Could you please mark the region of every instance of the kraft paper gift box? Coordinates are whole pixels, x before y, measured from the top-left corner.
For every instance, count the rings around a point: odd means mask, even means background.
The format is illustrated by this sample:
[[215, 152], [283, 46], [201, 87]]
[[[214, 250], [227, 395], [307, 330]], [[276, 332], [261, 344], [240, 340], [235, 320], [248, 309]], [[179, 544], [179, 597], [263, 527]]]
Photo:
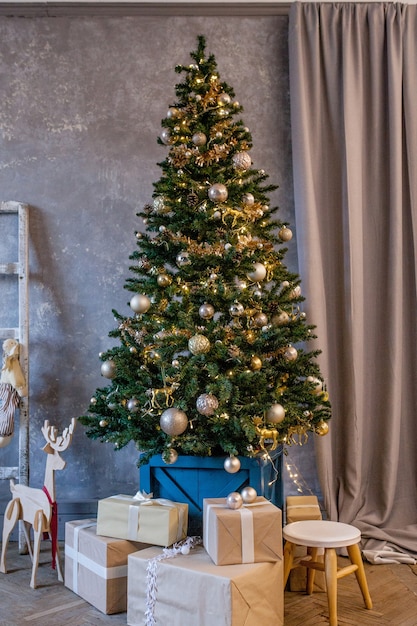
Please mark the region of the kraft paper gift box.
[[227, 565], [232, 564], [276, 561], [282, 558], [282, 511], [263, 497], [259, 495], [253, 504], [245, 505], [235, 511], [227, 506], [225, 498], [212, 498], [204, 499], [203, 522], [204, 547], [216, 565]]
[[[317, 496], [287, 496], [286, 501], [286, 519], [287, 523], [306, 520], [321, 520], [322, 516]], [[291, 591], [305, 591], [306, 587], [306, 583], [307, 571], [305, 567], [298, 567], [290, 572], [289, 581], [289, 587]], [[326, 587], [324, 573], [316, 570], [314, 588], [317, 591], [325, 591]], [[300, 546], [296, 546], [294, 555], [297, 560], [307, 557], [307, 548]], [[319, 560], [324, 558], [321, 554]]]
[[127, 565], [128, 555], [142, 548], [149, 547], [148, 545], [96, 535], [96, 519], [84, 519], [65, 523], [65, 585], [71, 590], [101, 611], [106, 614], [125, 612], [127, 608]]
[[[216, 566], [202, 546], [198, 546], [185, 556], [181, 555], [157, 562], [155, 571], [156, 585], [156, 596], [153, 603], [151, 594], [147, 595], [148, 579], [147, 568], [161, 556], [162, 549], [154, 547], [128, 555], [128, 599], [127, 622], [129, 626], [142, 626], [145, 622], [145, 611], [151, 624], [175, 626], [260, 626], [261, 624], [279, 626], [283, 626], [283, 563], [281, 559], [274, 562], [220, 566]], [[150, 616], [156, 621], [151, 623]]]
[[286, 501], [286, 522], [289, 523], [297, 521], [310, 520], [321, 520], [322, 517], [317, 497], [315, 496], [287, 496]]
[[98, 504], [97, 525], [97, 534], [160, 546], [168, 546], [186, 537], [188, 524], [188, 505], [161, 499], [137, 499], [131, 496], [121, 494], [100, 500]]

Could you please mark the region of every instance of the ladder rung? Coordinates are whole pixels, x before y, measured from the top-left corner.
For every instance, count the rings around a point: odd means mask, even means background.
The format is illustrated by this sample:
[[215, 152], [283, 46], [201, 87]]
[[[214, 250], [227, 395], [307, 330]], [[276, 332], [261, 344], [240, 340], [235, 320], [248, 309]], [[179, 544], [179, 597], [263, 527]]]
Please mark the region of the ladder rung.
[[18, 274], [19, 272], [19, 263], [13, 262], [11, 263], [0, 263], [0, 274]]
[[0, 478], [1, 480], [5, 480], [13, 478], [18, 478], [19, 474], [19, 468], [17, 467], [0, 467]]

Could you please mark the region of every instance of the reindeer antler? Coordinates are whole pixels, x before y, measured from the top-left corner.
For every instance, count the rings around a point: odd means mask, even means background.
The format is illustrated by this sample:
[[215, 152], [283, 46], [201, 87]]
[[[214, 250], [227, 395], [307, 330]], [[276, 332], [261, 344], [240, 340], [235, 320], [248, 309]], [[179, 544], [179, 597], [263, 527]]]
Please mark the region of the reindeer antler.
[[45, 420], [43, 426], [41, 430], [48, 445], [53, 449], [59, 452], [66, 450], [69, 446], [71, 442], [73, 433], [76, 425], [76, 418], [72, 418], [70, 426], [64, 429], [61, 436], [57, 436], [58, 430], [56, 427], [50, 425], [48, 420]]

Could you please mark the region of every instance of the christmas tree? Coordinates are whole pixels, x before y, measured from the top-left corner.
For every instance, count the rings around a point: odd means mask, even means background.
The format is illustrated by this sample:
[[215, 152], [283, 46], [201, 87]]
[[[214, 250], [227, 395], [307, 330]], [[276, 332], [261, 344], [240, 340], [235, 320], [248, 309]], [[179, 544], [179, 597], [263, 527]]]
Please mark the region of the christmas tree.
[[132, 440], [143, 454], [140, 463], [145, 463], [153, 454], [161, 454], [165, 462], [174, 463], [178, 455], [225, 456], [232, 472], [237, 455], [254, 457], [281, 444], [302, 443], [311, 431], [320, 435], [327, 433], [331, 407], [317, 361], [319, 350], [307, 350], [306, 345], [316, 336], [303, 311], [299, 276], [284, 265], [285, 245], [293, 236], [289, 226], [275, 218], [279, 208], [270, 206], [269, 195], [277, 186], [267, 184], [267, 173], [253, 167], [251, 155], [252, 136], [238, 115], [243, 111], [231, 87], [220, 79], [214, 54], [206, 55], [205, 37], [200, 36], [190, 65], [179, 65], [174, 69], [185, 78], [175, 87], [176, 101], [169, 107], [158, 142], [166, 149], [166, 159], [158, 164], [162, 171], [160, 179], [154, 183], [153, 200], [138, 215], [146, 226], [145, 232], [137, 232], [130, 275], [124, 287], [131, 292], [129, 316], [113, 311], [118, 326], [108, 334], [118, 340], [118, 345], [101, 354], [101, 372], [109, 383], [95, 391], [87, 415], [80, 417], [89, 437], [112, 443], [118, 450]]

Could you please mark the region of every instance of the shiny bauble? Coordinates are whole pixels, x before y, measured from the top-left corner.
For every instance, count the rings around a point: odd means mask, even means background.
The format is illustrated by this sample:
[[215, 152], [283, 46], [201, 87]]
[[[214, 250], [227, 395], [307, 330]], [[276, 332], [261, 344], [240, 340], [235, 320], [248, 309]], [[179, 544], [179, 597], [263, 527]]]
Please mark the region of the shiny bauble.
[[178, 254], [176, 258], [176, 263], [178, 267], [183, 267], [191, 264], [191, 261], [190, 261], [188, 252], [183, 251], [179, 253]]
[[295, 299], [301, 297], [301, 287], [302, 286], [298, 285], [291, 290], [289, 296], [291, 299]]
[[163, 462], [167, 464], [173, 464], [177, 461], [178, 457], [178, 453], [175, 449], [170, 449], [168, 452], [163, 454], [162, 457]]
[[287, 361], [292, 362], [296, 360], [298, 356], [298, 354], [297, 349], [292, 346], [288, 346], [284, 352], [284, 356]]
[[94, 397], [93, 396], [90, 400], [90, 405], [96, 405], [97, 403], [97, 399]]
[[218, 105], [221, 106], [225, 106], [231, 103], [231, 97], [226, 93], [222, 93], [218, 96], [217, 101]]
[[250, 369], [253, 371], [259, 371], [262, 367], [262, 359], [257, 356], [253, 356], [250, 361]]
[[321, 380], [316, 377], [310, 376], [308, 376], [306, 380], [310, 383], [314, 385], [314, 389], [310, 392], [314, 395], [318, 395], [322, 392], [323, 388], [323, 384]]
[[142, 294], [135, 294], [130, 301], [130, 306], [135, 313], [140, 314], [146, 313], [149, 309], [151, 305], [151, 301], [146, 295]]
[[219, 405], [218, 399], [212, 394], [202, 394], [197, 398], [196, 405], [197, 411], [201, 414], [206, 416], [210, 416], [214, 414]]
[[160, 418], [160, 425], [162, 430], [167, 434], [173, 436], [177, 436], [181, 434], [186, 430], [188, 423], [188, 419], [185, 413], [181, 410], [177, 408], [173, 407], [165, 410], [162, 414]]
[[127, 404], [127, 408], [130, 413], [137, 413], [139, 409], [139, 403], [137, 399], [136, 398], [133, 398], [129, 399]]
[[242, 197], [243, 204], [249, 206], [253, 205], [255, 201], [253, 194], [249, 193], [245, 193]]
[[174, 359], [172, 362], [172, 366], [175, 368], [179, 368], [180, 367], [180, 363], [178, 359]]
[[165, 203], [165, 199], [161, 196], [159, 196], [153, 199], [153, 207], [154, 211], [158, 214], [163, 214], [169, 212], [169, 208]]
[[215, 183], [209, 188], [208, 192], [208, 196], [211, 201], [217, 203], [221, 203], [226, 201], [228, 197], [228, 191], [225, 185], [220, 183]]
[[243, 503], [243, 500], [241, 494], [237, 492], [232, 492], [227, 496], [226, 501], [227, 507], [231, 509], [236, 510], [242, 507]]
[[283, 326], [289, 323], [290, 319], [289, 314], [284, 311], [282, 311], [272, 317], [272, 324], [275, 326]]
[[268, 320], [267, 316], [263, 313], [257, 313], [254, 317], [253, 319], [254, 323], [257, 328], [261, 328], [267, 324]]
[[230, 306], [229, 311], [230, 315], [233, 317], [238, 317], [243, 315], [244, 311], [244, 307], [241, 303], [235, 302]]
[[257, 262], [253, 264], [253, 269], [249, 274], [248, 272], [248, 277], [253, 281], [258, 282], [264, 280], [267, 274], [267, 271], [265, 267], [262, 263]]
[[248, 152], [239, 152], [234, 154], [232, 158], [233, 165], [236, 170], [244, 171], [249, 169], [252, 165], [252, 161], [251, 157]]
[[252, 487], [251, 486], [247, 486], [242, 489], [241, 494], [242, 499], [244, 504], [249, 504], [254, 503], [257, 497], [257, 493], [256, 490]]
[[286, 227], [283, 227], [279, 230], [278, 235], [279, 237], [282, 241], [287, 242], [291, 240], [293, 236], [293, 234], [290, 228]]
[[188, 348], [190, 352], [194, 355], [199, 355], [207, 353], [210, 349], [210, 342], [208, 338], [201, 334], [197, 334], [190, 338], [188, 344]]
[[319, 422], [315, 428], [315, 432], [319, 435], [322, 436], [326, 435], [329, 431], [329, 426], [327, 422], [323, 420]]
[[232, 455], [228, 457], [227, 457], [224, 462], [224, 467], [225, 471], [232, 474], [236, 473], [240, 470], [241, 464], [240, 460], [236, 457]]
[[207, 137], [206, 136], [203, 132], [196, 132], [192, 137], [192, 141], [195, 146], [199, 147], [205, 145], [207, 141]]
[[163, 129], [161, 132], [160, 136], [161, 140], [165, 145], [169, 145], [171, 142], [171, 135], [169, 130], [167, 129]]
[[270, 406], [268, 410], [266, 411], [265, 418], [268, 423], [278, 423], [282, 422], [285, 418], [285, 409], [281, 404], [277, 403]]
[[157, 278], [157, 282], [158, 286], [165, 288], [171, 284], [172, 280], [170, 276], [166, 274], [159, 274]]
[[214, 307], [211, 304], [205, 303], [200, 306], [199, 310], [199, 314], [201, 318], [207, 320], [211, 319], [214, 315], [215, 311]]
[[180, 112], [178, 108], [174, 107], [170, 107], [168, 110], [167, 114], [167, 118], [170, 119], [175, 119], [179, 117], [180, 116]]
[[105, 419], [101, 419], [99, 422], [99, 426], [103, 428], [105, 428], [108, 424], [108, 423]]
[[101, 366], [101, 375], [106, 378], [111, 379], [113, 379], [116, 375], [116, 365], [114, 361], [113, 360], [109, 360], [104, 362], [103, 362]]

